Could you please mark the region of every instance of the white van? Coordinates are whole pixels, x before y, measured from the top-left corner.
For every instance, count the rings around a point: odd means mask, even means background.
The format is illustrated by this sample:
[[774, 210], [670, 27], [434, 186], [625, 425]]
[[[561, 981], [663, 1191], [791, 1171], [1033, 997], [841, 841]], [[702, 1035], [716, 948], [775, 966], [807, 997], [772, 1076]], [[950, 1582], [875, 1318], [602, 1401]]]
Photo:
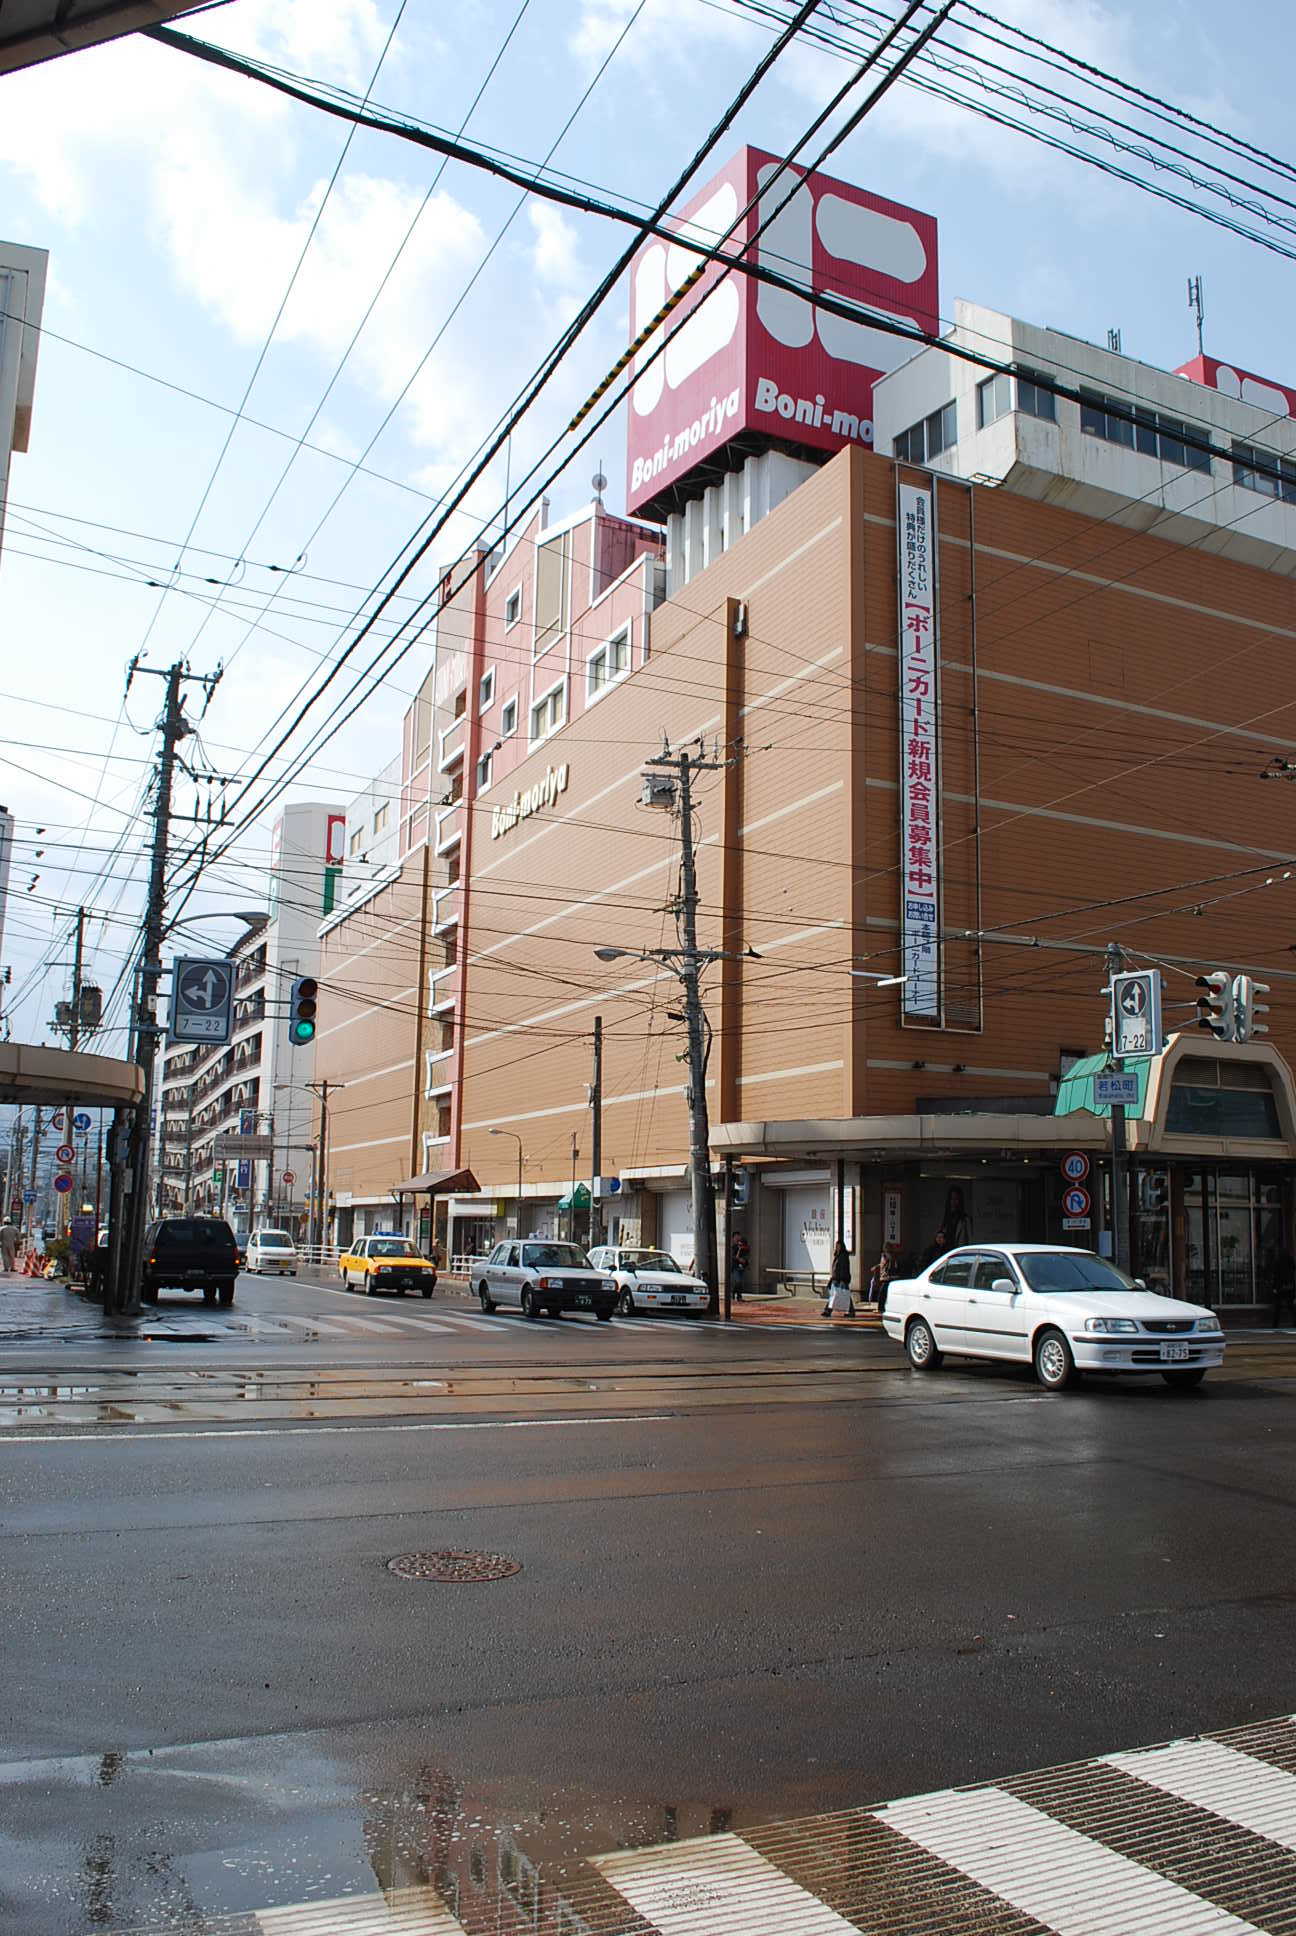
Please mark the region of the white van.
[[282, 1229], [256, 1230], [248, 1240], [246, 1251], [246, 1268], [251, 1274], [273, 1273], [296, 1276], [298, 1263], [296, 1247], [290, 1234]]

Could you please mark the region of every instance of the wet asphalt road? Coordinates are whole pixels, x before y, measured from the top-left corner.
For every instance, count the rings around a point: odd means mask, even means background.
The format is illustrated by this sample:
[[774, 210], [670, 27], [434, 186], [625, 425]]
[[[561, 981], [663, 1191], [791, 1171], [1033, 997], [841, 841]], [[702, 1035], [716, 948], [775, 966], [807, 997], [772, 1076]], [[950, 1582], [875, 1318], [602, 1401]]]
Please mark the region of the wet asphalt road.
[[[713, 1401], [698, 1382], [609, 1419], [558, 1413], [539, 1395], [477, 1415], [107, 1431], [0, 1439], [0, 1547], [4, 1576], [0, 1930], [6, 1935], [225, 1928], [219, 1915], [427, 1878], [435, 1849], [473, 1824], [510, 1831], [545, 1861], [885, 1798], [1296, 1710], [1293, 1571], [1296, 1417], [1283, 1376], [1222, 1382], [1208, 1395], [1116, 1387], [1045, 1399], [1016, 1372], [954, 1371], [926, 1383], [889, 1370], [824, 1404], [814, 1359], [790, 1388]], [[498, 1551], [522, 1562], [515, 1577], [485, 1585], [412, 1585], [386, 1570], [393, 1554], [452, 1546]], [[737, 1345], [720, 1334], [668, 1330], [673, 1354], [718, 1374]], [[596, 1346], [559, 1328], [542, 1349], [556, 1372]], [[625, 1332], [624, 1354], [665, 1353], [655, 1333]]]

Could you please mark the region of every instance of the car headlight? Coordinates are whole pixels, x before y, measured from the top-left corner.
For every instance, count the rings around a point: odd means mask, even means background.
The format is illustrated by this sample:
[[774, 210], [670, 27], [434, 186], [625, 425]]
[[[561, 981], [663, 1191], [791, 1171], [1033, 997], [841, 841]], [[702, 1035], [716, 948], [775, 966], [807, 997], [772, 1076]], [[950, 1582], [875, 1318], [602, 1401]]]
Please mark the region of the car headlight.
[[1219, 1320], [1216, 1316], [1212, 1315], [1198, 1320], [1196, 1326], [1197, 1332], [1212, 1335], [1222, 1335], [1222, 1328]]
[[1136, 1333], [1138, 1329], [1137, 1321], [1128, 1318], [1112, 1317], [1091, 1317], [1086, 1320], [1084, 1328], [1088, 1333], [1121, 1334]]

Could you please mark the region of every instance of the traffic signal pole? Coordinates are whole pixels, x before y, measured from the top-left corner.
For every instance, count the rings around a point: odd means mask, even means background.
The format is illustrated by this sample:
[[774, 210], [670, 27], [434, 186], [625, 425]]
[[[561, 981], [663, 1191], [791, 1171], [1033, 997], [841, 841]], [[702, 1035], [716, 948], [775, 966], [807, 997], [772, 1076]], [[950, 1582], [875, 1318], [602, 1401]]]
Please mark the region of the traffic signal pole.
[[[1131, 1255], [1130, 1243], [1127, 1142], [1125, 1104], [1113, 1102], [1110, 1106], [1111, 1120], [1111, 1173], [1114, 1261], [1118, 1269], [1129, 1272]], [[1113, 941], [1107, 945], [1106, 957], [1109, 985], [1121, 973], [1124, 963], [1123, 950]], [[1110, 1059], [1113, 1074], [1123, 1071], [1123, 1060], [1114, 1054]]]

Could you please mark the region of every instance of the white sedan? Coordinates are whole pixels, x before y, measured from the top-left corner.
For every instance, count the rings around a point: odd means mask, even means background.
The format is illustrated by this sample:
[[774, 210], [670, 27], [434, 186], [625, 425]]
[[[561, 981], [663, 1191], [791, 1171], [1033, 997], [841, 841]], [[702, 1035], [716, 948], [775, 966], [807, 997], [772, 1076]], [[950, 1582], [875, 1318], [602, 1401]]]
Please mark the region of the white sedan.
[[883, 1324], [889, 1335], [903, 1343], [911, 1365], [921, 1372], [937, 1368], [945, 1354], [1032, 1363], [1039, 1383], [1051, 1392], [1066, 1388], [1084, 1371], [1147, 1375], [1158, 1373], [1173, 1387], [1195, 1386], [1223, 1359], [1224, 1337], [1217, 1317], [1208, 1309], [1154, 1293], [1093, 1252], [1056, 1246], [1011, 1244], [962, 1247], [945, 1255], [915, 1278], [894, 1280], [888, 1288]]
[[641, 1311], [670, 1311], [696, 1314], [706, 1311], [709, 1300], [708, 1288], [704, 1280], [684, 1272], [674, 1257], [664, 1251], [639, 1247], [600, 1246], [591, 1253], [591, 1264], [615, 1277], [618, 1290], [618, 1311], [626, 1317]]

